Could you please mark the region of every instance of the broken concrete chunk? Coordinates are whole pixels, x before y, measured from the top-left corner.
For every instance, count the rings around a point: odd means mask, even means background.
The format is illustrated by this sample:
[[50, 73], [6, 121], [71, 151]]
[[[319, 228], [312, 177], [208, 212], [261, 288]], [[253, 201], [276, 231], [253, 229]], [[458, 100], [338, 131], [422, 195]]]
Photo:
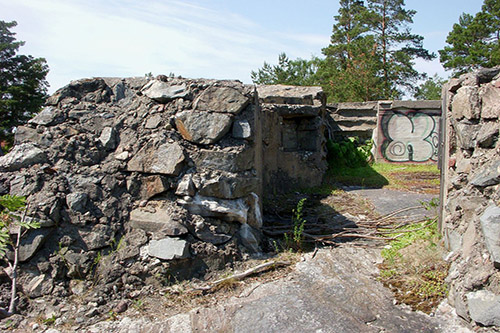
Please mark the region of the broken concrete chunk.
[[479, 290], [479, 291], [468, 293], [466, 296], [471, 319], [480, 324], [486, 326], [500, 326], [500, 295], [496, 295], [490, 291], [484, 290]]
[[477, 173], [473, 176], [470, 182], [473, 186], [484, 187], [494, 185], [500, 183], [500, 161], [494, 161], [492, 164], [486, 165]]
[[206, 217], [216, 217], [228, 221], [235, 221], [246, 224], [248, 216], [248, 207], [244, 199], [228, 200], [207, 197], [196, 195], [191, 202], [182, 201], [181, 203], [193, 214], [197, 214]]
[[99, 140], [104, 148], [109, 151], [115, 149], [117, 144], [116, 135], [116, 131], [111, 127], [105, 127], [102, 131]]
[[0, 156], [0, 171], [16, 171], [22, 168], [25, 168], [35, 164], [44, 163], [47, 161], [47, 157], [43, 150], [42, 150], [33, 144], [29, 143], [25, 143], [20, 145], [14, 146], [11, 152], [4, 156]]
[[158, 127], [161, 122], [162, 118], [158, 113], [147, 119], [145, 126], [146, 129], [154, 129]]
[[251, 126], [248, 120], [244, 119], [240, 119], [242, 120], [238, 120], [233, 123], [232, 134], [233, 137], [239, 139], [247, 139], [251, 138], [252, 134]]
[[172, 212], [159, 208], [155, 209], [155, 212], [148, 211], [140, 208], [131, 211], [130, 216], [131, 227], [141, 229], [147, 232], [156, 233], [160, 233], [169, 236], [177, 236], [186, 234], [188, 231], [186, 227], [173, 218]]
[[177, 129], [185, 139], [191, 142], [199, 144], [211, 144], [220, 140], [229, 130], [232, 124], [232, 116], [227, 114], [207, 112], [189, 111], [184, 111], [176, 115], [175, 120]]
[[487, 248], [496, 267], [500, 267], [500, 207], [496, 206], [490, 206], [483, 213], [480, 218], [481, 227]]
[[187, 88], [185, 84], [175, 85], [171, 83], [166, 82], [157, 80], [152, 80], [141, 89], [142, 94], [160, 103], [165, 103], [173, 99], [185, 97], [188, 93]]
[[127, 163], [127, 171], [135, 171], [147, 173], [156, 173], [160, 174], [173, 175], [177, 176], [180, 172], [182, 167], [182, 163], [185, 159], [183, 149], [178, 143], [164, 144], [157, 146], [151, 143], [148, 143]]
[[243, 245], [251, 252], [256, 253], [258, 253], [262, 251], [259, 244], [260, 243], [259, 238], [257, 231], [247, 224], [242, 224], [239, 233], [239, 235]]
[[187, 174], [182, 177], [182, 178], [177, 187], [175, 194], [181, 196], [194, 196], [196, 190], [195, 189], [194, 184], [192, 178], [193, 178], [192, 174]]
[[84, 213], [86, 212], [87, 206], [89, 199], [87, 193], [81, 192], [73, 192], [75, 193], [71, 193], [66, 196], [66, 202], [69, 208], [73, 211]]
[[227, 113], [237, 114], [242, 111], [245, 106], [249, 103], [249, 98], [244, 95], [240, 90], [232, 87], [225, 87], [211, 86], [204, 91], [194, 102], [194, 109], [200, 111], [209, 111]]
[[59, 110], [51, 106], [47, 106], [42, 109], [42, 111], [38, 113], [35, 117], [28, 121], [28, 123], [38, 125], [47, 126], [51, 126], [59, 124], [64, 121], [65, 118], [63, 113]]
[[189, 248], [189, 244], [184, 240], [169, 237], [159, 240], [154, 240], [150, 241], [148, 248], [148, 255], [164, 260], [181, 259], [190, 257]]

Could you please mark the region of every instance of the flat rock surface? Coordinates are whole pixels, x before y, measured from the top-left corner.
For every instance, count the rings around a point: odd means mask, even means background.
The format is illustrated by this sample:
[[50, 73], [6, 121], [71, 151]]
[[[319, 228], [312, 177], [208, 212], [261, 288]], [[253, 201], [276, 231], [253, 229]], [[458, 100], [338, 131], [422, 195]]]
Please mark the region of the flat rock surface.
[[212, 307], [201, 307], [172, 317], [151, 319], [124, 317], [114, 322], [104, 321], [89, 327], [88, 332], [150, 332], [154, 331], [169, 332], [404, 332], [468, 332], [451, 320], [442, 316], [431, 317], [422, 313], [412, 312], [408, 308], [394, 304], [392, 294], [376, 278], [378, 271], [375, 265], [382, 261], [378, 249], [347, 246], [330, 249], [321, 249], [314, 255], [310, 253], [303, 256], [303, 260], [296, 265], [293, 273], [284, 278], [266, 283], [258, 283], [250, 285], [239, 295], [225, 300]]
[[426, 210], [420, 202], [429, 202], [434, 198], [438, 198], [437, 195], [417, 193], [381, 188], [364, 188], [352, 186], [342, 188], [346, 191], [359, 195], [371, 201], [375, 207], [375, 209], [379, 214], [384, 215], [390, 214], [397, 211], [412, 207], [420, 207], [417, 209], [413, 209], [405, 211], [395, 215], [400, 218], [418, 220], [428, 217], [434, 217], [437, 215], [436, 210]]

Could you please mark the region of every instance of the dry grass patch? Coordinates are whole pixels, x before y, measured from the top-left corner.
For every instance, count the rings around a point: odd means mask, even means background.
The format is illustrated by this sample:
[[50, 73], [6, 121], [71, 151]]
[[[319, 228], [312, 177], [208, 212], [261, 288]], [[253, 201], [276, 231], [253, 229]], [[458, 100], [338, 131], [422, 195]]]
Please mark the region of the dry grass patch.
[[445, 251], [437, 227], [437, 222], [433, 220], [410, 225], [398, 230], [395, 234], [399, 232], [401, 236], [395, 240], [390, 242], [382, 252], [384, 261], [380, 266], [381, 271], [380, 278], [384, 285], [393, 291], [397, 301], [408, 305], [414, 310], [419, 310], [430, 314], [447, 294], [447, 285], [445, 281], [448, 272], [449, 266], [442, 258]]

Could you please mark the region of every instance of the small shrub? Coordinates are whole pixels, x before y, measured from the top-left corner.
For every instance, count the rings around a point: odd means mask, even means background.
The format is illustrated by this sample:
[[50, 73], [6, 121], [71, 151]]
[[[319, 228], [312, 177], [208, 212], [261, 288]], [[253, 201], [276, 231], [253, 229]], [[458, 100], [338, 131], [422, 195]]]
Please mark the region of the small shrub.
[[304, 234], [304, 228], [306, 221], [303, 217], [304, 202], [308, 199], [304, 198], [298, 201], [296, 208], [292, 210], [293, 214], [292, 219], [292, 229], [290, 233], [285, 233], [284, 237], [286, 248], [297, 251], [301, 251], [303, 247]]
[[[26, 230], [39, 228], [41, 224], [33, 219], [26, 220], [26, 211], [22, 217], [20, 217], [21, 212], [26, 209], [26, 198], [18, 196], [5, 195], [0, 197], [0, 259], [5, 257], [6, 251], [9, 244], [12, 248], [14, 253], [14, 259], [11, 263], [8, 259], [7, 261], [10, 271], [9, 276], [12, 282], [11, 289], [11, 298], [8, 311], [9, 314], [13, 314], [15, 311], [17, 297], [16, 294], [17, 272], [18, 264], [18, 253], [20, 245], [20, 241]], [[14, 229], [16, 234], [16, 240], [12, 241], [10, 233]]]
[[371, 150], [374, 142], [370, 140], [363, 144], [360, 143], [358, 138], [352, 137], [345, 141], [335, 142], [331, 140], [327, 140], [327, 160], [330, 167], [347, 167], [354, 168], [367, 166], [371, 158]]

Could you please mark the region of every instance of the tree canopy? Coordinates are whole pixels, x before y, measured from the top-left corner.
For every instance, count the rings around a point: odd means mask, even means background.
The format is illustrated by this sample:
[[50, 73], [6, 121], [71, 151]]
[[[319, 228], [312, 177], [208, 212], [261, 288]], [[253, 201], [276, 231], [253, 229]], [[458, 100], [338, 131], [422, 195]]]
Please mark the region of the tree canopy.
[[453, 75], [457, 76], [459, 75], [481, 67], [492, 67], [500, 64], [500, 2], [497, 0], [485, 0], [481, 11], [475, 15], [464, 13], [460, 16], [458, 23], [454, 24], [452, 30], [448, 35], [446, 41], [448, 45], [439, 51], [441, 63], [444, 67], [453, 71]]
[[15, 34], [10, 30], [18, 24], [15, 21], [11, 22], [0, 21], [0, 141], [12, 141], [13, 134], [12, 133], [13, 128], [24, 123], [40, 110], [47, 96], [47, 85], [46, 76], [48, 72], [48, 67], [44, 58], [35, 58], [29, 55], [22, 55], [18, 54], [18, 50], [25, 43], [21, 41], [16, 41]]
[[441, 94], [443, 85], [445, 84], [447, 80], [441, 77], [437, 74], [433, 75], [435, 76], [429, 78], [417, 87], [413, 96], [418, 100], [437, 100], [441, 99]]
[[318, 59], [313, 57], [311, 60], [298, 59], [294, 60], [290, 60], [284, 52], [278, 55], [278, 65], [272, 65], [266, 62], [265, 61], [262, 68], [251, 72], [251, 77], [254, 83], [259, 84], [276, 84], [299, 85], [312, 85], [316, 84], [315, 76], [317, 69], [317, 65]]
[[314, 58], [310, 61], [301, 59], [291, 60], [281, 53], [278, 66], [266, 64], [256, 72], [252, 72], [252, 78], [255, 83], [268, 83], [321, 85], [326, 93], [330, 102], [339, 101], [365, 101], [370, 100], [400, 98], [404, 91], [414, 92], [417, 81], [427, 77], [414, 68], [414, 60], [418, 58], [430, 60], [436, 56], [423, 48], [423, 37], [412, 33], [410, 27], [415, 11], [405, 9], [404, 0], [341, 0], [338, 15], [334, 16], [334, 23], [329, 45], [322, 50], [324, 58]]

